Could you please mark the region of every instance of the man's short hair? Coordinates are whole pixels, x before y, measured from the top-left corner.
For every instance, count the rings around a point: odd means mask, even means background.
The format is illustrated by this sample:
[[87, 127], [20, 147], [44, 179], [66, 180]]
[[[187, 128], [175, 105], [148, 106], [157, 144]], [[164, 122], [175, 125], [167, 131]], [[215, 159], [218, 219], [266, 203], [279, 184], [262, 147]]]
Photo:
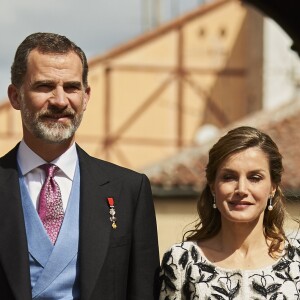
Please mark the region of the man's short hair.
[[78, 47], [75, 43], [71, 41], [66, 37], [58, 34], [50, 33], [45, 33], [37, 32], [39, 33], [34, 33], [26, 37], [24, 41], [18, 46], [14, 59], [14, 61], [11, 67], [11, 83], [20, 89], [27, 71], [27, 67], [28, 57], [31, 51], [35, 49], [44, 54], [66, 54], [72, 51], [78, 55], [82, 63], [83, 68], [82, 77], [83, 84], [86, 88], [88, 85], [88, 67], [87, 60], [85, 54], [80, 47]]

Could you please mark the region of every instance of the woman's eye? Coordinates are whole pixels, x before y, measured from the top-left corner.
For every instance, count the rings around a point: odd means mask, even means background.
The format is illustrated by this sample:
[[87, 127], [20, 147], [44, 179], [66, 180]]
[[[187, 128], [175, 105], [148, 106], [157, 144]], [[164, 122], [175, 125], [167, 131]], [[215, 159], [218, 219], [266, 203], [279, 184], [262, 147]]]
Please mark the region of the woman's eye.
[[251, 181], [256, 182], [260, 181], [262, 178], [259, 176], [251, 176], [250, 179]]
[[226, 174], [222, 176], [222, 179], [225, 181], [230, 181], [235, 179], [235, 177], [234, 176], [229, 174]]

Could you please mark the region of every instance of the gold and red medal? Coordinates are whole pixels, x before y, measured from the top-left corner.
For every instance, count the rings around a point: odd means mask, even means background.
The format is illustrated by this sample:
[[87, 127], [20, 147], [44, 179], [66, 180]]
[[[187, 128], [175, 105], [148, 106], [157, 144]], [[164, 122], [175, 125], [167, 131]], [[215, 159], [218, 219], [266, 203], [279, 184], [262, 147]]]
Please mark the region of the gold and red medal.
[[112, 223], [112, 228], [115, 229], [117, 228], [116, 219], [117, 221], [116, 215], [115, 217], [116, 213], [115, 208], [114, 198], [110, 197], [108, 197], [107, 200], [109, 207], [110, 220]]

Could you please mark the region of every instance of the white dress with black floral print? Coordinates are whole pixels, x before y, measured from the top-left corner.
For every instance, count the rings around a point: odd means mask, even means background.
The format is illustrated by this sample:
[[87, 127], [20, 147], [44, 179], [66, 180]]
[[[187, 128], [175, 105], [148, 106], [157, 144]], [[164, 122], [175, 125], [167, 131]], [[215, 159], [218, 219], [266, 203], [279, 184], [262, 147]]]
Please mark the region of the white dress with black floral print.
[[173, 245], [170, 250], [165, 253], [162, 262], [160, 276], [160, 300], [229, 300], [233, 299], [246, 300], [250, 299], [257, 300], [263, 299], [274, 300], [300, 300], [300, 239], [296, 239], [286, 246], [285, 255], [279, 260], [270, 266], [256, 270], [233, 270], [221, 268], [208, 261], [203, 255], [196, 243], [191, 241]]

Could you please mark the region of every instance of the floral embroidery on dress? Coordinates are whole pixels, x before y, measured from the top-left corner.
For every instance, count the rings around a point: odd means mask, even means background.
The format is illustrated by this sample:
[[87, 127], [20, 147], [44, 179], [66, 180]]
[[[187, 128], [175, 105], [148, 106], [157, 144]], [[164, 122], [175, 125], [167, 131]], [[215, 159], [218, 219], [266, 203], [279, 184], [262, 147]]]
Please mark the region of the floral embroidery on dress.
[[173, 246], [170, 250], [166, 252], [162, 260], [160, 275], [160, 300], [233, 300], [237, 299], [244, 300], [250, 299], [257, 300], [263, 299], [272, 300], [300, 300], [300, 240], [295, 239], [292, 243], [287, 245], [285, 254], [276, 264], [257, 270], [229, 270], [217, 267], [207, 260], [201, 253], [195, 242], [184, 242]]

